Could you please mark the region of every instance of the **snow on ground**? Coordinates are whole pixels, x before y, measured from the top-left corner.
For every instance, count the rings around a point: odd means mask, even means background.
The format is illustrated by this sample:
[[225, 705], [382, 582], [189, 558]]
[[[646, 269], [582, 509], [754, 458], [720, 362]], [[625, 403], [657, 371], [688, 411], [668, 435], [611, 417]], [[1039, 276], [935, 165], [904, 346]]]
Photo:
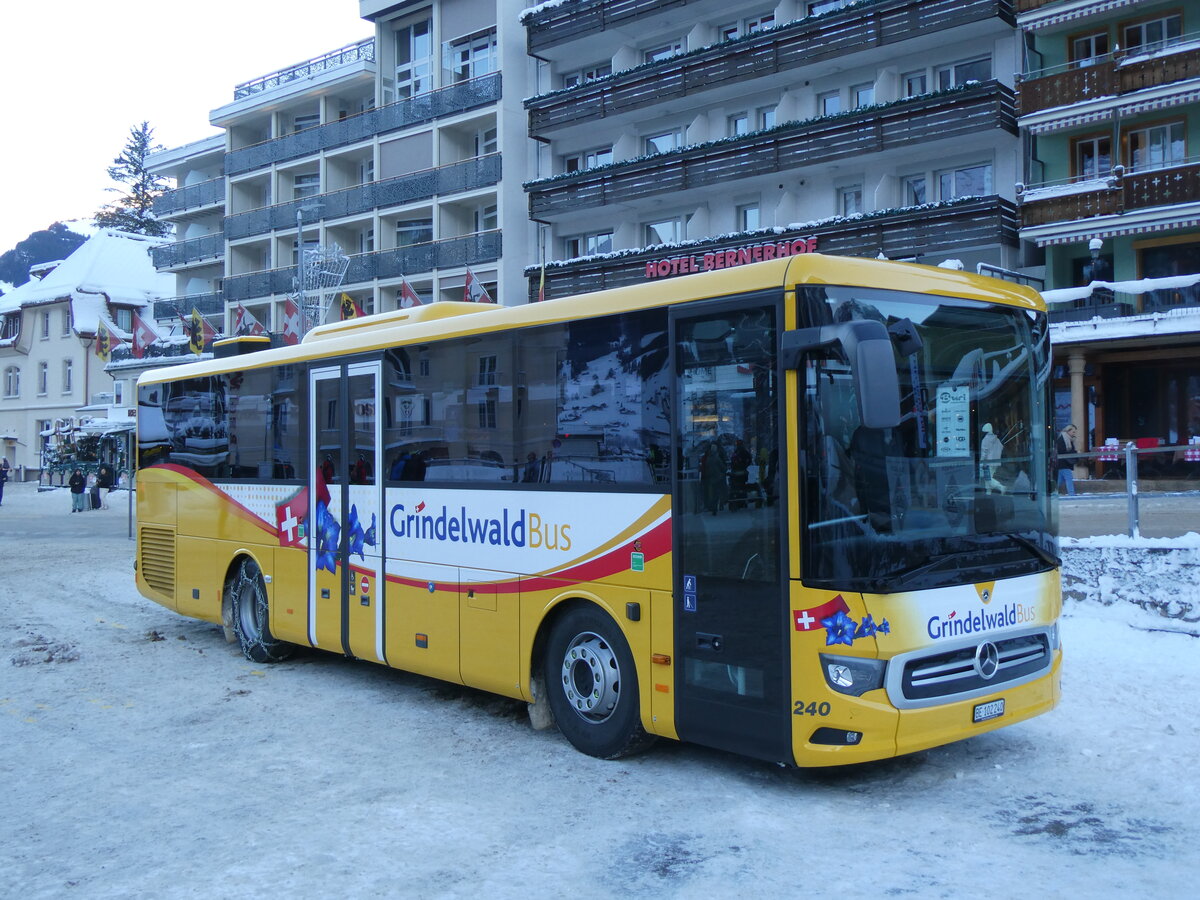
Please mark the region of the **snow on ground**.
[[[532, 732], [522, 704], [363, 663], [314, 652], [274, 667], [249, 663], [211, 625], [182, 618], [136, 594], [124, 495], [108, 510], [71, 515], [67, 493], [8, 485], [0, 512], [0, 543], [6, 565], [0, 602], [0, 768], [5, 787], [0, 829], [0, 894], [26, 898], [326, 896], [500, 897], [735, 897], [754, 891], [785, 897], [998, 897], [1065, 892], [1093, 898], [1193, 896], [1193, 862], [1200, 833], [1200, 791], [1194, 765], [1200, 734], [1193, 691], [1200, 676], [1200, 642], [1185, 634], [1154, 631], [1161, 619], [1133, 604], [1068, 602], [1062, 626], [1066, 656], [1061, 707], [1043, 717], [933, 751], [849, 769], [797, 771], [669, 741], [626, 761], [602, 762], [577, 754], [556, 732]], [[1171, 572], [1158, 573], [1163, 590], [1171, 590]]]

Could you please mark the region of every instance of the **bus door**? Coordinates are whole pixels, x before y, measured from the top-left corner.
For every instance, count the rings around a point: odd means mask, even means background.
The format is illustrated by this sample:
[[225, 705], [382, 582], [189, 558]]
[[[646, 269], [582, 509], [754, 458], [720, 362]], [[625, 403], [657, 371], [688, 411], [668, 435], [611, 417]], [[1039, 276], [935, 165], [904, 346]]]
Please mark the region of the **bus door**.
[[698, 316], [672, 311], [672, 338], [675, 354], [677, 427], [673, 458], [674, 589], [676, 726], [679, 738], [775, 761], [791, 759], [785, 567], [782, 554], [785, 505], [778, 502], [780, 382], [776, 367], [778, 306], [772, 301], [750, 306], [744, 301], [708, 304]]
[[365, 659], [384, 661], [383, 630], [383, 489], [379, 469], [382, 436], [378, 405], [381, 377], [379, 361], [318, 368], [310, 371], [311, 423], [309, 542], [309, 640], [315, 645]]

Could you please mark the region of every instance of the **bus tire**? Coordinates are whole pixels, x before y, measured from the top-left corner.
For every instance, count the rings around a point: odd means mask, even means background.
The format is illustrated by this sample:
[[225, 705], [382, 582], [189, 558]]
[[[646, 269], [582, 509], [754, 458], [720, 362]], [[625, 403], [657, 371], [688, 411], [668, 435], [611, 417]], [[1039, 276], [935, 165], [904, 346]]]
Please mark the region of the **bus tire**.
[[578, 751], [602, 759], [616, 759], [642, 750], [654, 741], [641, 725], [637, 675], [632, 655], [620, 630], [610, 617], [598, 608], [588, 605], [572, 608], [554, 623], [548, 637], [544, 663], [544, 675], [550, 705], [560, 731]]
[[264, 582], [258, 565], [251, 559], [247, 558], [242, 560], [226, 587], [227, 595], [232, 610], [233, 628], [238, 643], [244, 655], [255, 663], [270, 663], [283, 661], [291, 655], [295, 648], [292, 644], [277, 639], [270, 633], [268, 601]]

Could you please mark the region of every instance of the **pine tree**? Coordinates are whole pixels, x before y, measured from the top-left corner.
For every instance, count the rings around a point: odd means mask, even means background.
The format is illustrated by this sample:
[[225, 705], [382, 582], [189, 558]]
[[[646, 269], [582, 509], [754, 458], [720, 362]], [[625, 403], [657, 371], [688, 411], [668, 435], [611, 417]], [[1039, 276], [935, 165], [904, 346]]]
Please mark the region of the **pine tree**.
[[146, 121], [132, 128], [124, 149], [107, 171], [110, 178], [128, 186], [127, 192], [115, 187], [108, 190], [124, 193], [119, 199], [101, 208], [94, 217], [96, 225], [149, 236], [163, 236], [169, 233], [169, 225], [156, 220], [151, 213], [154, 200], [166, 187], [162, 178], [149, 172], [146, 167], [147, 156], [162, 147], [153, 143], [153, 130]]

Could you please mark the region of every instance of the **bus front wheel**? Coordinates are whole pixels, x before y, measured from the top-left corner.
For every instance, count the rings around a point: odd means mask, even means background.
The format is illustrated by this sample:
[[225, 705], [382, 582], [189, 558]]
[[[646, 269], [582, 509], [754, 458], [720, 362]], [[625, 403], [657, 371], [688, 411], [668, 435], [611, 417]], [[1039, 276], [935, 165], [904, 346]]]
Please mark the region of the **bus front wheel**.
[[290, 656], [294, 649], [292, 644], [276, 639], [270, 632], [267, 595], [261, 572], [257, 564], [252, 559], [243, 559], [226, 588], [228, 600], [232, 607], [233, 629], [241, 650], [248, 659], [258, 663], [280, 662]]
[[582, 606], [570, 610], [555, 623], [549, 635], [544, 663], [544, 674], [550, 705], [560, 730], [574, 747], [585, 754], [604, 759], [616, 759], [642, 750], [654, 740], [641, 726], [637, 676], [630, 650], [620, 630], [610, 617], [596, 607]]

